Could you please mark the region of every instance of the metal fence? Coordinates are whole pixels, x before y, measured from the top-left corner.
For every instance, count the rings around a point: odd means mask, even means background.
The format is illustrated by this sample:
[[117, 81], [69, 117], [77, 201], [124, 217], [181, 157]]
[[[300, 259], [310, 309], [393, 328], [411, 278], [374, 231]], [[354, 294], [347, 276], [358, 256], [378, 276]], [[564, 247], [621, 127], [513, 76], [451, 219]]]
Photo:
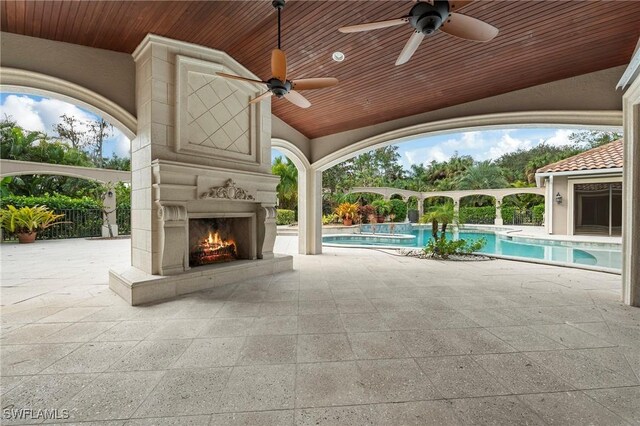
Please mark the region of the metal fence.
[[513, 218], [511, 222], [512, 225], [527, 225], [538, 226], [542, 224], [540, 220], [536, 218], [532, 210], [520, 211], [514, 210], [513, 214]]
[[[64, 218], [60, 219], [66, 223], [61, 223], [39, 232], [37, 238], [41, 240], [77, 238], [100, 237], [103, 223], [102, 216], [102, 211], [98, 209], [61, 209], [54, 212], [58, 214], [64, 214]], [[131, 226], [131, 210], [127, 208], [121, 208], [116, 211], [118, 230], [118, 235], [126, 235], [130, 234]], [[6, 241], [11, 240], [17, 240], [16, 236], [3, 232], [2, 239]]]

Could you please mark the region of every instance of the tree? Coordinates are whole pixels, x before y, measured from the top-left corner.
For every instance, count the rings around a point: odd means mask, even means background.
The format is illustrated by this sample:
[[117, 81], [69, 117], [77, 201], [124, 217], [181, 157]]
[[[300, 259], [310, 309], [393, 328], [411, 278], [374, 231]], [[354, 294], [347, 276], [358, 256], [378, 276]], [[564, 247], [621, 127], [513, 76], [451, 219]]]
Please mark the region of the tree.
[[60, 118], [62, 121], [53, 126], [59, 137], [70, 142], [74, 149], [83, 149], [88, 142], [85, 133], [81, 129], [82, 123], [77, 118], [63, 114]]
[[469, 168], [459, 181], [459, 189], [469, 190], [482, 189], [503, 188], [508, 187], [508, 182], [503, 176], [501, 168], [489, 161], [477, 162], [473, 167]]
[[298, 180], [298, 176], [297, 169], [291, 160], [287, 158], [285, 162], [281, 156], [275, 158], [272, 167], [272, 174], [280, 176], [280, 181], [276, 188], [278, 196], [279, 204], [280, 208], [286, 209], [295, 210], [297, 206]]
[[[420, 223], [431, 223], [432, 227], [432, 237], [436, 242], [440, 239], [444, 239], [445, 237], [446, 229], [448, 224], [453, 222], [455, 217], [453, 206], [450, 202], [445, 204], [437, 205], [429, 209], [427, 213], [420, 218]], [[439, 224], [442, 224], [440, 236], [438, 234]]]
[[620, 139], [624, 136], [619, 132], [601, 131], [580, 131], [572, 133], [569, 137], [569, 140], [573, 142], [578, 148], [587, 149], [592, 149]]
[[89, 140], [88, 144], [91, 150], [92, 158], [98, 167], [103, 167], [104, 163], [103, 152], [103, 147], [105, 140], [109, 138], [113, 133], [113, 126], [101, 118], [94, 121], [88, 122], [88, 129], [87, 136]]

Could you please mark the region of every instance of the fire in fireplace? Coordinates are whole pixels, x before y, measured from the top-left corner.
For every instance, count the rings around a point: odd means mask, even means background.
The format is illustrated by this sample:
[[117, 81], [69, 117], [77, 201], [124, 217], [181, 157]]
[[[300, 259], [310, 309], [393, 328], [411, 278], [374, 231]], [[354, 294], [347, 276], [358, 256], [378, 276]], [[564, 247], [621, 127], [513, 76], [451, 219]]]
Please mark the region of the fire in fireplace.
[[190, 241], [189, 262], [190, 266], [198, 266], [216, 263], [232, 261], [238, 259], [238, 252], [236, 240], [233, 236], [230, 224], [228, 219], [198, 219], [194, 220], [190, 220]]

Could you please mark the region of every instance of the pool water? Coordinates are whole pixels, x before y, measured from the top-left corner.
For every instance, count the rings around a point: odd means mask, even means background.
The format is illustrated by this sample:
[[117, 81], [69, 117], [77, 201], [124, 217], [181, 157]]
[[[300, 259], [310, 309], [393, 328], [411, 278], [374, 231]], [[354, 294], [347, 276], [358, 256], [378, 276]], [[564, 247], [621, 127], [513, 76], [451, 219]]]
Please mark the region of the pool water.
[[[567, 263], [619, 270], [621, 269], [622, 259], [620, 250], [611, 249], [609, 245], [598, 247], [596, 243], [590, 244], [560, 242], [544, 240], [513, 241], [509, 237], [499, 236], [492, 233], [470, 232], [461, 232], [455, 236], [448, 234], [449, 238], [462, 238], [468, 241], [483, 238], [488, 242], [478, 253], [492, 255], [505, 256], [528, 259], [536, 259], [550, 262]], [[424, 247], [431, 237], [431, 229], [414, 229], [412, 233], [416, 238], [404, 242], [391, 244], [387, 242], [378, 240], [374, 241], [358, 234], [323, 237], [323, 242], [337, 245], [352, 246], [391, 246], [401, 248]]]

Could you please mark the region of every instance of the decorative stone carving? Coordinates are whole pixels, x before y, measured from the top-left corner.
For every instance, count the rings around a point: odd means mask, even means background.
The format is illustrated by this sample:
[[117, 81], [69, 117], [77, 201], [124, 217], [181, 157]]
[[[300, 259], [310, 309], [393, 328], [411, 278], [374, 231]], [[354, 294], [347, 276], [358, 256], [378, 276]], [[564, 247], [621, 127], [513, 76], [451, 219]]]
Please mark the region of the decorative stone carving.
[[185, 206], [179, 205], [161, 205], [158, 211], [158, 218], [164, 222], [175, 221], [187, 221], [187, 211]]
[[235, 200], [254, 201], [255, 199], [253, 195], [248, 194], [248, 192], [242, 188], [237, 187], [233, 179], [228, 179], [223, 186], [215, 187], [211, 187], [209, 191], [201, 194], [200, 199], [224, 199]]

